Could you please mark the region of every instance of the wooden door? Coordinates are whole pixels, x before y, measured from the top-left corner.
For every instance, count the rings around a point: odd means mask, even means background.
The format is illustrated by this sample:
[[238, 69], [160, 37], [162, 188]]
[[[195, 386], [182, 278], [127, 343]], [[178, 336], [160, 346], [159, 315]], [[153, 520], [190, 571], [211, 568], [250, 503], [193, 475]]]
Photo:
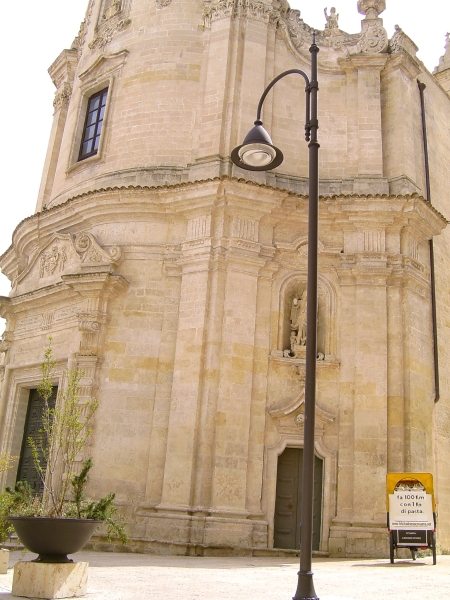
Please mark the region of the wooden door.
[[[17, 474], [17, 481], [27, 481], [35, 494], [43, 494], [43, 484], [34, 465], [29, 438], [36, 438], [42, 426], [42, 416], [45, 406], [44, 400], [39, 395], [36, 389], [32, 389], [30, 392], [22, 446]], [[54, 408], [56, 403], [57, 387], [54, 387], [52, 394], [48, 402], [50, 407]]]
[[[278, 459], [277, 481], [274, 526], [274, 547], [288, 549], [300, 549], [300, 535], [301, 513], [303, 454], [303, 450], [298, 448], [286, 448]], [[313, 550], [319, 550], [320, 544], [322, 496], [323, 461], [316, 456], [315, 459], [314, 480], [313, 529]]]

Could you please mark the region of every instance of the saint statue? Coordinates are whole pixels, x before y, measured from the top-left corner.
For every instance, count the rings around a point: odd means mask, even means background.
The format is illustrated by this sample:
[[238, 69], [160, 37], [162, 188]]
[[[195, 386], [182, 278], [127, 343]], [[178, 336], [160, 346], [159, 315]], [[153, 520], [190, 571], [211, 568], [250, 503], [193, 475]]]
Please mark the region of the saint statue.
[[290, 318], [291, 328], [291, 334], [290, 338], [291, 346], [291, 352], [295, 355], [295, 346], [306, 346], [306, 325], [307, 317], [306, 313], [307, 307], [307, 293], [305, 289], [300, 298], [297, 296], [294, 297], [292, 302]]
[[331, 7], [329, 16], [327, 12], [328, 9], [326, 7], [324, 10], [326, 21], [325, 29], [328, 30], [334, 30], [339, 29], [338, 22], [339, 14], [336, 14], [336, 9], [335, 7]]

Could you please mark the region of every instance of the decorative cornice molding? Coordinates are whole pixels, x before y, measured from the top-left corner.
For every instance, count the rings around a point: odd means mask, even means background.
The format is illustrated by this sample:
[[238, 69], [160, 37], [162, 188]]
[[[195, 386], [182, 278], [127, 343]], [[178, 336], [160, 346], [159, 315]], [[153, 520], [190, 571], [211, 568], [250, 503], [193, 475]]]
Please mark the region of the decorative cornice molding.
[[235, 19], [240, 17], [249, 18], [261, 21], [265, 23], [269, 23], [277, 20], [281, 11], [286, 10], [287, 2], [283, 1], [277, 1], [270, 4], [256, 0], [204, 0], [203, 20], [205, 28], [209, 28], [214, 21], [226, 18], [231, 18]]

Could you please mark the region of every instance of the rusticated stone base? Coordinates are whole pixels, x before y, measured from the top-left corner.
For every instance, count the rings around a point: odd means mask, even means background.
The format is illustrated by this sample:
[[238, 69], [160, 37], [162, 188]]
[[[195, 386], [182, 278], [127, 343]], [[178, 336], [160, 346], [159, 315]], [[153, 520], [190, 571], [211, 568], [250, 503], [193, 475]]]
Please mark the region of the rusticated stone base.
[[383, 527], [357, 526], [340, 526], [335, 525], [330, 528], [329, 549], [329, 557], [352, 558], [385, 558], [389, 556], [389, 540], [387, 528]]
[[78, 597], [86, 594], [88, 570], [88, 563], [86, 562], [56, 564], [28, 562], [18, 562], [14, 567], [14, 571], [12, 589], [12, 595], [33, 598], [53, 599]]

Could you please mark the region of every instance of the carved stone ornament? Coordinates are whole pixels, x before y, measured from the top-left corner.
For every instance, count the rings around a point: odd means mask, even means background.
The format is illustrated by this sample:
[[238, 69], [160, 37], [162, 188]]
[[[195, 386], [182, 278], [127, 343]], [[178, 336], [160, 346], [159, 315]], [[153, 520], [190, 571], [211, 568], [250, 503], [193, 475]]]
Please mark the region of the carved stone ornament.
[[10, 347], [10, 342], [7, 340], [1, 340], [0, 343], [0, 353], [4, 353], [8, 351]]
[[81, 22], [78, 34], [75, 38], [72, 43], [71, 48], [77, 50], [78, 58], [81, 56], [84, 45], [85, 44], [86, 36], [90, 23], [92, 15], [92, 11], [95, 4], [95, 0], [91, 0], [85, 20]]
[[89, 49], [104, 48], [112, 40], [116, 33], [125, 29], [131, 22], [131, 20], [125, 16], [121, 0], [115, 0], [104, 11], [100, 21], [95, 30], [95, 35], [93, 39], [89, 44]]
[[[284, 406], [280, 408], [272, 409], [268, 411], [271, 417], [277, 421], [277, 427], [279, 431], [289, 433], [299, 429], [303, 431], [305, 422], [304, 407], [305, 409], [304, 389], [295, 399]], [[316, 420], [315, 427], [317, 436], [321, 437], [324, 433], [326, 424], [334, 421], [335, 416], [322, 408], [316, 404]]]
[[63, 108], [67, 108], [69, 104], [72, 92], [71, 86], [67, 84], [64, 84], [61, 90], [57, 91], [54, 98], [53, 105], [55, 112]]
[[437, 68], [435, 69], [434, 73], [437, 73], [446, 70], [450, 68], [450, 33], [446, 33], [446, 35], [445, 54], [439, 59], [439, 64]]
[[386, 0], [358, 0], [357, 7], [359, 13], [366, 15], [366, 19], [373, 19], [378, 17], [386, 8]]
[[162, 9], [167, 7], [171, 4], [172, 0], [155, 0], [155, 4], [157, 9]]
[[120, 248], [116, 246], [109, 248], [109, 251], [104, 250], [97, 242], [92, 234], [84, 232], [77, 235], [74, 240], [74, 246], [81, 259], [81, 262], [85, 264], [97, 265], [113, 263], [116, 264], [122, 259], [122, 252]]
[[209, 28], [212, 22], [224, 18], [235, 18], [244, 17], [259, 20], [265, 23], [276, 21], [280, 13], [286, 9], [287, 2], [274, 2], [275, 7], [256, 0], [205, 0], [204, 4], [203, 19], [205, 28]]
[[63, 272], [67, 257], [66, 252], [66, 246], [54, 245], [51, 249], [46, 251], [41, 254], [39, 263], [40, 267], [39, 274], [41, 278], [49, 275], [53, 275], [56, 271]]
[[362, 21], [363, 29], [361, 39], [357, 46], [357, 50], [360, 52], [369, 54], [386, 52], [388, 48], [388, 38], [387, 33], [383, 26], [381, 20], [370, 20], [366, 19]]
[[46, 286], [50, 278], [55, 282], [60, 279], [62, 275], [86, 270], [95, 271], [110, 270], [113, 265], [117, 265], [122, 259], [122, 251], [117, 245], [105, 249], [100, 246], [91, 233], [83, 232], [74, 237], [69, 234], [56, 234], [29, 259], [28, 263], [22, 263], [13, 285], [15, 289], [19, 285], [31, 289], [41, 284], [40, 279]]
[[397, 52], [404, 51], [408, 52], [411, 56], [415, 56], [418, 50], [418, 48], [415, 44], [403, 31], [398, 25], [395, 25], [395, 32], [389, 43], [389, 50], [392, 54]]

